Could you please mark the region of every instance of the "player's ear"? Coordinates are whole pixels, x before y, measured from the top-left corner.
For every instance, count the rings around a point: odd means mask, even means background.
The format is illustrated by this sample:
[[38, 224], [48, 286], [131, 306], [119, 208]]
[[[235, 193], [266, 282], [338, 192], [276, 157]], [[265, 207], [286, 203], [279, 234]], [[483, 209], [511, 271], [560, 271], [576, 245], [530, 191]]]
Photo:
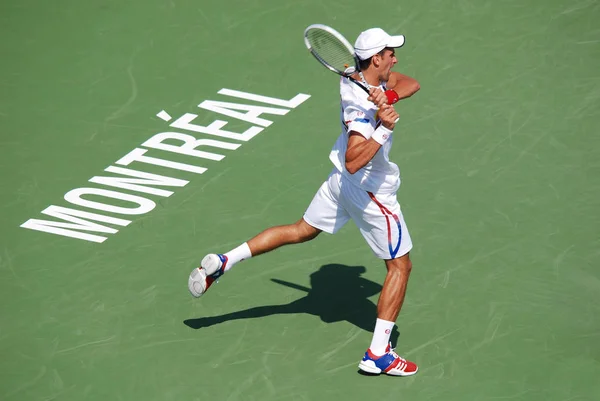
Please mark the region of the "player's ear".
[[380, 66], [381, 62], [381, 55], [379, 54], [374, 54], [376, 55], [372, 56], [372, 63], [374, 67], [378, 68]]

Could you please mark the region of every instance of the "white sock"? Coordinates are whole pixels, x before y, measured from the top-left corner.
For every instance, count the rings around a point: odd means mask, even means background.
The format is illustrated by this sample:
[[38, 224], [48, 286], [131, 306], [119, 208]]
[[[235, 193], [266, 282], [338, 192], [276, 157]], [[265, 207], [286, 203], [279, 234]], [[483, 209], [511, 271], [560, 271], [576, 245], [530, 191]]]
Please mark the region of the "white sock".
[[227, 271], [233, 267], [237, 263], [243, 260], [251, 258], [252, 256], [250, 249], [246, 242], [236, 248], [224, 254], [228, 259], [227, 265], [224, 270]]
[[369, 348], [374, 355], [380, 356], [384, 354], [389, 343], [390, 338], [395, 322], [388, 321], [384, 320], [378, 318], [376, 322], [375, 328], [371, 344]]

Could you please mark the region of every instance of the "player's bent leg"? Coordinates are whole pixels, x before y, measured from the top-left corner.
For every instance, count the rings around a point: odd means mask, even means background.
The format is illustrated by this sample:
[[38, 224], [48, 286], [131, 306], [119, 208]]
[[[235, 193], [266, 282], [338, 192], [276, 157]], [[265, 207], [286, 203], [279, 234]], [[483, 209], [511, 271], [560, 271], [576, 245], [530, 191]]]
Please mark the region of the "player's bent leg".
[[273, 250], [285, 245], [305, 242], [316, 238], [321, 232], [321, 230], [310, 225], [303, 219], [301, 219], [294, 224], [272, 227], [267, 229], [248, 241], [248, 245], [250, 249], [252, 256], [256, 256]]
[[191, 273], [188, 279], [188, 288], [191, 294], [195, 297], [200, 297], [208, 290], [213, 283], [236, 263], [242, 260], [271, 251], [284, 245], [305, 242], [313, 239], [322, 231], [310, 225], [304, 219], [300, 219], [299, 221], [293, 224], [273, 227], [267, 229], [245, 243], [225, 254], [209, 254], [204, 257], [199, 267], [195, 268]]
[[305, 242], [313, 239], [323, 231], [333, 234], [338, 230], [349, 220], [350, 216], [339, 204], [337, 200], [339, 196], [341, 175], [335, 168], [328, 178], [321, 186], [313, 198], [302, 219], [292, 224], [268, 228], [247, 242], [224, 254], [208, 254], [202, 261], [201, 266], [195, 269], [189, 276], [188, 287], [193, 296], [198, 297], [205, 293], [206, 291], [218, 277], [226, 272], [239, 261], [271, 251], [285, 245]]

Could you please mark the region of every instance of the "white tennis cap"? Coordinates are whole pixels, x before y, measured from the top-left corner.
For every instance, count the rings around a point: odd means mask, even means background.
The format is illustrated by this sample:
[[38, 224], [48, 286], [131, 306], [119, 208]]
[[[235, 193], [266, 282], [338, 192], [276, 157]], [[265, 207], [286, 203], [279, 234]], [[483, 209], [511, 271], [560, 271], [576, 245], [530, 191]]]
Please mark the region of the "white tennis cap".
[[403, 46], [405, 41], [404, 35], [389, 36], [382, 28], [371, 28], [361, 33], [354, 44], [355, 52], [359, 59], [365, 60], [371, 57], [387, 47], [394, 48], [398, 48]]

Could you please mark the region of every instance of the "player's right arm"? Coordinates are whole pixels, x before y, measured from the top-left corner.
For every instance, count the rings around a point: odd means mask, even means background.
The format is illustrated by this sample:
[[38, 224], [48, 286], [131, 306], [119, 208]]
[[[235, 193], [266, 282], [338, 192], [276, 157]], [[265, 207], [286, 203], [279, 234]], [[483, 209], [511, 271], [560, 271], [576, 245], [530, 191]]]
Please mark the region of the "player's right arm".
[[[395, 122], [398, 118], [398, 115], [392, 106], [384, 105], [379, 111], [378, 115], [381, 121], [381, 126], [375, 130], [368, 140], [364, 135], [357, 131], [350, 130], [347, 148], [345, 155], [345, 166], [347, 171], [351, 174], [355, 173], [366, 165], [375, 155], [388, 138], [395, 126]], [[386, 129], [381, 129], [382, 126]]]

